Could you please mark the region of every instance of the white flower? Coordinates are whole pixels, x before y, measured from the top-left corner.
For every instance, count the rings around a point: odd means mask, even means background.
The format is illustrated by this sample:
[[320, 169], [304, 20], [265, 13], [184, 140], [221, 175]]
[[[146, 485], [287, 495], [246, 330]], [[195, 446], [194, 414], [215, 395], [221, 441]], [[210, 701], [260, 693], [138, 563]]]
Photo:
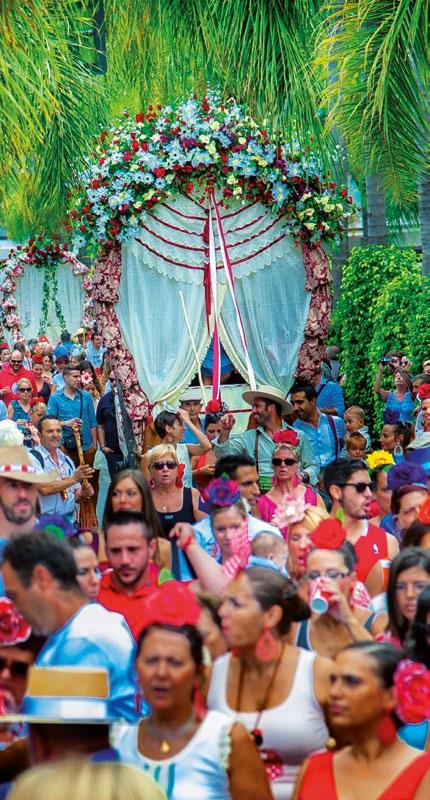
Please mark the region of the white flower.
[[234, 174], [230, 174], [227, 178], [227, 184], [228, 184], [232, 185], [237, 183], [237, 180]]

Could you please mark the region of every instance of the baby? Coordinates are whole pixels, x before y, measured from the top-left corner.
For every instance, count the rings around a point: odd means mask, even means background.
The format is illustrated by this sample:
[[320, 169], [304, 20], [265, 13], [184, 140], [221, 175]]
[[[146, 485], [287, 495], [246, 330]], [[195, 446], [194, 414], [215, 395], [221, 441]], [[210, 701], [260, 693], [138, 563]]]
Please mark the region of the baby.
[[287, 546], [282, 538], [269, 531], [263, 531], [253, 538], [251, 545], [252, 552], [247, 566], [262, 566], [268, 568], [279, 570], [282, 574], [286, 575]]
[[[370, 436], [368, 432], [368, 428], [365, 424], [364, 410], [360, 407], [355, 405], [348, 408], [345, 412], [344, 421], [347, 434], [358, 432], [364, 436], [366, 440], [365, 452], [369, 452], [372, 450], [372, 446]], [[346, 444], [340, 454], [341, 457], [347, 457]]]
[[347, 458], [354, 458], [365, 459], [365, 455], [367, 443], [367, 440], [365, 436], [357, 430], [347, 435], [345, 439], [345, 448]]

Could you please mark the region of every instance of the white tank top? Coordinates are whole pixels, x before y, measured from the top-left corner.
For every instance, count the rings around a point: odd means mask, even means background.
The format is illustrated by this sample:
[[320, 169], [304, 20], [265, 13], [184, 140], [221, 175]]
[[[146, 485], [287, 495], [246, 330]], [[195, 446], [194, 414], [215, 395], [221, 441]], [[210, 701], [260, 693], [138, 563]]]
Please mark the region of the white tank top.
[[131, 764], [146, 771], [156, 780], [166, 793], [167, 800], [230, 800], [230, 796], [227, 771], [230, 751], [230, 730], [235, 721], [230, 717], [215, 711], [209, 711], [196, 733], [183, 750], [170, 758], [157, 761], [143, 756], [137, 749], [138, 725], [122, 727], [115, 745], [120, 754], [122, 762]]
[[[267, 763], [267, 751], [272, 751], [282, 760], [282, 765], [272, 771], [268, 769], [273, 795], [276, 800], [287, 800], [291, 798], [300, 763], [311, 753], [323, 749], [329, 735], [325, 722], [323, 712], [315, 697], [313, 689], [313, 669], [315, 654], [301, 649], [292, 686], [288, 697], [280, 705], [266, 710], [262, 713], [258, 726], [263, 736], [263, 744], [260, 749]], [[237, 712], [227, 705], [227, 680], [231, 655], [226, 653], [214, 662], [208, 697], [208, 706], [241, 721], [250, 732], [256, 725], [258, 712]]]

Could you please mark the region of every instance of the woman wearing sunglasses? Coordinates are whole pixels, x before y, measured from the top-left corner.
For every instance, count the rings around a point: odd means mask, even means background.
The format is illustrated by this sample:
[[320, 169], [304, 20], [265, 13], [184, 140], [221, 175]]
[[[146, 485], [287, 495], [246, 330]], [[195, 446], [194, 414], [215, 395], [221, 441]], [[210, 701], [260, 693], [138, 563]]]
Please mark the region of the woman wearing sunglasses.
[[[272, 458], [273, 473], [272, 482], [272, 489], [266, 494], [260, 496], [257, 502], [260, 518], [271, 523], [278, 506], [285, 501], [286, 497], [296, 500], [301, 500], [307, 505], [325, 507], [321, 497], [310, 486], [306, 486], [302, 483], [299, 473], [299, 466], [296, 448], [300, 444], [296, 432], [286, 429], [275, 433], [273, 440], [276, 446]], [[287, 538], [288, 528], [284, 527], [282, 532], [285, 539]]]
[[[148, 466], [150, 477], [149, 483], [155, 508], [158, 514], [164, 536], [168, 538], [171, 529], [179, 522], [186, 522], [192, 524], [208, 516], [199, 510], [200, 493], [194, 488], [184, 487], [183, 482], [184, 467], [179, 462], [175, 447], [169, 444], [162, 444], [151, 449], [148, 453]], [[182, 571], [179, 557], [174, 541], [172, 547], [172, 570], [175, 577], [179, 580]]]
[[10, 403], [8, 409], [8, 417], [17, 424], [24, 436], [23, 445], [29, 447], [33, 446], [31, 431], [29, 429], [32, 406], [33, 387], [29, 379], [25, 378], [20, 378], [17, 383], [17, 393], [14, 398]]

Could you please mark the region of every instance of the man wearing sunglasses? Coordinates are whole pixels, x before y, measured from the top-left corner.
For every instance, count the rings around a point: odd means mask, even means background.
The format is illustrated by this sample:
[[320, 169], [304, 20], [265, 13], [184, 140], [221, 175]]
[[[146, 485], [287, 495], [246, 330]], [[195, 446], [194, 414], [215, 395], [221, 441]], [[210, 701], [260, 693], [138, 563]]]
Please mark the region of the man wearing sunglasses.
[[372, 598], [383, 591], [383, 569], [381, 561], [391, 561], [400, 549], [395, 537], [369, 522], [369, 516], [374, 487], [364, 462], [360, 459], [338, 459], [327, 467], [324, 473], [324, 487], [332, 502], [332, 516], [342, 520], [342, 525], [347, 533], [347, 538], [354, 547], [358, 558], [356, 569], [357, 578], [364, 583]]
[[34, 396], [37, 396], [38, 392], [34, 376], [32, 372], [26, 369], [23, 365], [23, 354], [18, 350], [13, 350], [9, 359], [9, 365], [0, 370], [0, 397], [7, 407], [14, 396], [15, 388], [18, 382], [22, 378], [26, 378], [31, 382]]

